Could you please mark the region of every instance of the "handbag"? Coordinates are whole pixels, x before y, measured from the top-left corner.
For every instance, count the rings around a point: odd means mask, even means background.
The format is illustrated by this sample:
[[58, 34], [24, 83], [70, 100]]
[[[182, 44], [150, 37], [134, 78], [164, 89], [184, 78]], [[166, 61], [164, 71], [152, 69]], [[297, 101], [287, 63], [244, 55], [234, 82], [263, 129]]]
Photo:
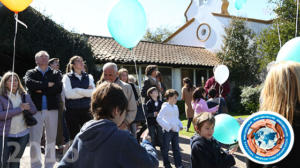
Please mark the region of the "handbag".
[[[37, 121], [33, 116], [31, 112], [27, 110], [23, 110], [23, 113], [25, 120], [26, 125], [30, 127], [31, 126], [33, 126], [37, 124]], [[25, 94], [23, 94], [22, 97], [22, 102], [25, 103], [26, 103], [25, 97], [26, 98]]]

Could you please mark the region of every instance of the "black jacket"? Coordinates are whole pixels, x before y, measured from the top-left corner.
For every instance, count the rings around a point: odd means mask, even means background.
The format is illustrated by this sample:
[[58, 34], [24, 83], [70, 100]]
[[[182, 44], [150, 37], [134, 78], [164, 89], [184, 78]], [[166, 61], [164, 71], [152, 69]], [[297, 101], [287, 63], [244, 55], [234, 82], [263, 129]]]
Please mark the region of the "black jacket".
[[228, 154], [220, 148], [220, 146], [218, 142], [213, 138], [210, 140], [208, 140], [197, 134], [191, 138], [191, 146], [192, 150], [191, 155], [191, 168], [229, 168], [235, 165], [235, 161], [232, 155]]
[[[58, 100], [57, 95], [58, 97], [60, 93], [61, 95], [62, 87], [62, 77], [61, 73], [57, 71], [50, 68], [48, 70], [45, 74], [43, 77], [43, 75], [38, 69], [37, 67], [35, 68], [27, 71], [24, 77], [25, 84], [32, 99], [38, 110], [39, 111], [43, 110], [42, 109], [42, 96], [45, 95], [47, 99], [47, 104], [48, 110], [51, 110], [58, 109]], [[48, 87], [48, 82], [52, 82], [55, 83], [53, 87]], [[38, 89], [42, 91], [42, 93], [37, 93]]]
[[149, 77], [144, 81], [144, 85], [143, 85], [141, 93], [142, 97], [143, 97], [145, 98], [144, 103], [146, 104], [150, 98], [151, 97], [147, 96], [147, 92], [149, 88], [154, 87], [156, 87], [159, 92], [158, 86], [158, 82], [153, 80], [151, 77]]
[[148, 125], [151, 125], [158, 124], [156, 120], [156, 117], [154, 117], [154, 112], [159, 112], [161, 108], [163, 102], [159, 100], [158, 101], [158, 106], [155, 106], [155, 102], [154, 100], [150, 98], [146, 104], [146, 114]]

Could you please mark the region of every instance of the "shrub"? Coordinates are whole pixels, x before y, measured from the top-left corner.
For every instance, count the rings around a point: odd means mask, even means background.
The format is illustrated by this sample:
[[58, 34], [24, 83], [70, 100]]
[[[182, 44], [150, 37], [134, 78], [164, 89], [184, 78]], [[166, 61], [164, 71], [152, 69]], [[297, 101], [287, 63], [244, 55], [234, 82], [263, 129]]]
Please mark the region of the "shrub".
[[241, 100], [241, 104], [245, 113], [250, 113], [257, 112], [259, 108], [259, 100], [261, 89], [262, 89], [262, 85], [258, 85], [254, 87], [250, 86], [244, 87], [242, 87]]

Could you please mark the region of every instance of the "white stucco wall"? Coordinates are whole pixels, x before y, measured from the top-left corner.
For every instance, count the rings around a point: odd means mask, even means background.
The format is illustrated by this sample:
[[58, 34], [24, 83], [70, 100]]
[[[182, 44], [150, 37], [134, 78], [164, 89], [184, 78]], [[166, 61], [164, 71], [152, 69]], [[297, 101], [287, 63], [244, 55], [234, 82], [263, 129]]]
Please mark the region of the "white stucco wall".
[[[212, 12], [220, 13], [221, 9], [222, 1], [218, 0], [213, 0], [207, 1], [207, 4], [203, 5], [203, 0], [194, 0], [192, 4], [187, 13], [188, 20], [195, 18], [195, 21], [188, 26], [175, 36], [167, 43], [174, 44], [199, 47], [204, 47], [212, 52], [216, 52], [221, 49], [223, 42], [223, 35], [225, 35], [224, 28], [230, 25], [231, 18], [219, 16], [213, 16]], [[211, 28], [211, 32], [210, 36], [207, 41], [203, 42], [199, 41], [197, 37], [197, 30], [198, 26], [203, 23], [207, 23]], [[261, 22], [246, 21], [247, 27], [253, 30], [258, 35], [261, 31], [270, 26], [269, 24], [259, 23]]]
[[176, 90], [179, 94], [178, 100], [179, 99], [181, 99], [181, 86], [182, 88], [181, 83], [181, 69], [179, 68], [172, 68], [172, 88]]

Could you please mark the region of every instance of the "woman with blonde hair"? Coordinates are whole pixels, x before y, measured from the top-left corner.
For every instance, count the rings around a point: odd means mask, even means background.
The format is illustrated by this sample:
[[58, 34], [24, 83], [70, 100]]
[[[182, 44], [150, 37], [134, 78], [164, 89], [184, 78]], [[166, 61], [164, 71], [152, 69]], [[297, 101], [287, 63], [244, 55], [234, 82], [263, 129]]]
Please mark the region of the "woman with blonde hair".
[[[18, 168], [20, 165], [20, 160], [24, 152], [26, 146], [29, 140], [29, 130], [24, 117], [23, 111], [28, 110], [32, 114], [36, 114], [37, 110], [31, 99], [30, 95], [27, 94], [17, 74], [12, 72], [6, 72], [1, 80], [0, 85], [0, 129], [1, 133], [0, 138], [0, 149], [1, 155], [3, 152], [3, 164], [0, 160], [1, 166], [2, 167]], [[15, 157], [9, 160], [9, 163], [7, 163], [9, 157]], [[12, 143], [16, 145], [8, 146]], [[4, 133], [4, 143], [3, 140], [3, 131]], [[4, 149], [2, 145], [2, 144], [4, 144]]]
[[[300, 165], [300, 160], [296, 157], [300, 155], [299, 142], [297, 139], [300, 138], [299, 132], [300, 122], [300, 64], [295, 62], [280, 62], [272, 66], [267, 76], [262, 90], [261, 95], [260, 111], [272, 111], [280, 114], [288, 120], [292, 126], [295, 134], [295, 142], [293, 147], [290, 153], [284, 159], [277, 163], [273, 165], [263, 166], [266, 167], [274, 167], [278, 168], [287, 167], [291, 168], [296, 167]], [[247, 162], [247, 167], [263, 167], [250, 161]]]
[[95, 87], [94, 80], [91, 76], [84, 72], [84, 62], [81, 56], [73, 56], [69, 61], [67, 66], [66, 73], [62, 79], [64, 96], [65, 96], [66, 120], [70, 135], [70, 139], [73, 140], [75, 136], [80, 130], [84, 123], [88, 121], [92, 118], [89, 112], [90, 104], [92, 93]]

